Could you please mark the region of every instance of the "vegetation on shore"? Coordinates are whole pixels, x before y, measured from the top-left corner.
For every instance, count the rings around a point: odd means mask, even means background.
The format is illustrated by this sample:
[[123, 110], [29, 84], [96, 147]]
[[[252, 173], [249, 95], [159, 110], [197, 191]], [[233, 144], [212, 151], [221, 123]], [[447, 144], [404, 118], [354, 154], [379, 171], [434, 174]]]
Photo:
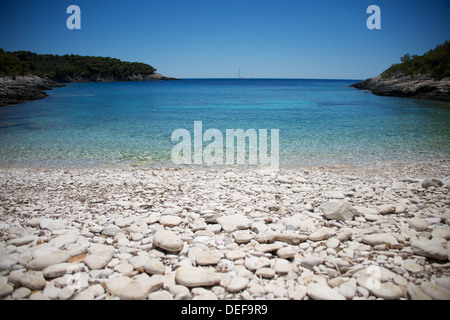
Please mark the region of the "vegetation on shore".
[[422, 56], [406, 54], [401, 59], [402, 63], [393, 65], [381, 74], [382, 77], [387, 78], [391, 77], [396, 74], [401, 73], [412, 76], [421, 75], [429, 75], [434, 78], [439, 80], [450, 76], [450, 41], [446, 41], [444, 44], [441, 44], [430, 50]]
[[118, 59], [106, 57], [97, 57], [73, 55], [65, 55], [37, 54], [32, 52], [26, 51], [7, 52], [0, 48], [0, 76], [35, 75], [44, 78], [48, 78], [57, 81], [64, 81], [68, 78], [73, 78], [88, 79], [93, 76], [119, 80], [137, 75], [144, 76], [154, 75], [157, 69], [147, 64], [135, 62], [124, 62]]

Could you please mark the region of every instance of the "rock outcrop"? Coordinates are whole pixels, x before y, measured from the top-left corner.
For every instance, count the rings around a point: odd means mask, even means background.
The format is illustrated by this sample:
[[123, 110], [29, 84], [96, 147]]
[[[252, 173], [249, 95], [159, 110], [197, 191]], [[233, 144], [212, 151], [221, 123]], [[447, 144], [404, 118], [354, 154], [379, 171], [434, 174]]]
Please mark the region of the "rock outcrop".
[[374, 78], [370, 78], [352, 85], [350, 86], [358, 89], [369, 90], [375, 95], [384, 96], [415, 98], [426, 99], [450, 102], [450, 78], [446, 78], [438, 80], [426, 75], [414, 76], [407, 75], [403, 73], [398, 73], [390, 77], [379, 76]]
[[112, 77], [97, 74], [73, 77], [67, 76], [56, 79], [59, 81], [39, 77], [35, 75], [8, 77], [0, 77], [0, 107], [35, 100], [46, 98], [48, 95], [45, 91], [57, 87], [62, 87], [67, 86], [63, 83], [80, 82], [102, 82], [125, 81], [156, 81], [177, 80], [174, 78], [169, 78], [157, 73], [149, 75], [144, 75], [138, 74], [120, 77]]
[[3, 106], [21, 103], [26, 101], [42, 99], [49, 95], [42, 90], [50, 90], [55, 87], [62, 87], [66, 85], [48, 79], [44, 79], [37, 76], [18, 76], [14, 77], [8, 77], [0, 78], [0, 106]]

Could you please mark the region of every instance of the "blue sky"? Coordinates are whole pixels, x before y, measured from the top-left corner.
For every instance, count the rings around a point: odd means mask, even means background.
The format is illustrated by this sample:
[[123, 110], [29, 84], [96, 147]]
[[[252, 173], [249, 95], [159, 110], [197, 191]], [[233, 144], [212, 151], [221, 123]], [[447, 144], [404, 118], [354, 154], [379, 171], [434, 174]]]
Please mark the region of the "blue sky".
[[[421, 54], [450, 38], [450, 0], [329, 0], [313, 1], [291, 0], [127, 0], [43, 0], [39, 1], [17, 0], [0, 0], [0, 47], [8, 51], [27, 50], [39, 53], [72, 54], [115, 57], [123, 60], [145, 62], [157, 68], [164, 75], [182, 78], [227, 78], [236, 77], [240, 66], [243, 76], [250, 78], [306, 78], [361, 79], [378, 75], [406, 53]], [[68, 30], [66, 26], [67, 15], [66, 10], [71, 3], [81, 7], [81, 30]], [[366, 27], [367, 7], [373, 4], [381, 8], [381, 30], [370, 30]]]

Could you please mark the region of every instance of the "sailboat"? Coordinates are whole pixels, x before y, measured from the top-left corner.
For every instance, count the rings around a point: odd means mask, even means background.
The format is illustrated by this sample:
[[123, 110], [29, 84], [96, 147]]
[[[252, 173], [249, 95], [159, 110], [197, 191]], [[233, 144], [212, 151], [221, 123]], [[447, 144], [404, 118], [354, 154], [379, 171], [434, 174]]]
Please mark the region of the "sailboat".
[[244, 80], [246, 79], [242, 77], [241, 74], [241, 69], [239, 66], [239, 70], [237, 78], [239, 80]]

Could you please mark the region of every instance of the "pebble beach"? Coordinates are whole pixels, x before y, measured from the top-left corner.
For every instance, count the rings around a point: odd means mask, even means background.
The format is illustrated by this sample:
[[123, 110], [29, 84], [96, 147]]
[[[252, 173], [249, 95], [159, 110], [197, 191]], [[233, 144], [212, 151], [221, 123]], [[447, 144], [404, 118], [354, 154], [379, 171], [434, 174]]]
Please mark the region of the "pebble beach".
[[450, 160], [411, 164], [392, 164], [374, 167], [333, 166], [292, 168], [275, 171], [246, 168], [158, 168], [150, 167], [62, 168], [0, 167], [0, 299], [103, 300], [113, 299], [130, 300], [230, 300], [279, 299], [302, 300], [450, 299], [450, 196]]

